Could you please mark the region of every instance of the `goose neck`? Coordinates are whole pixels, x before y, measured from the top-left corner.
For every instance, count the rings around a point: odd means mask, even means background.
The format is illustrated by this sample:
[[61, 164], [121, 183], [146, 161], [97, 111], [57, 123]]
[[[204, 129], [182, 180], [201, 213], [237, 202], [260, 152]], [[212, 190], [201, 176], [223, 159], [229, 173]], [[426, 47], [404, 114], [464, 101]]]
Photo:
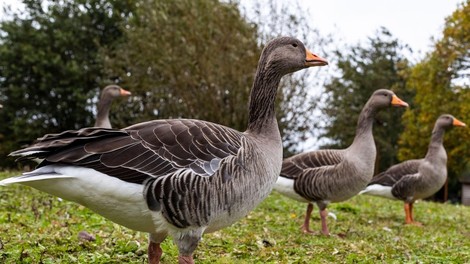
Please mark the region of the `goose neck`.
[[104, 98], [101, 98], [97, 106], [97, 116], [95, 124], [95, 126], [103, 126], [103, 124], [110, 124], [109, 117], [110, 106], [112, 101], [111, 99], [103, 97]]
[[278, 131], [276, 116], [275, 115], [275, 101], [278, 88], [282, 75], [271, 68], [264, 69], [260, 67], [257, 72], [251, 91], [250, 97], [249, 110], [248, 131], [255, 133], [261, 133], [265, 132], [275, 124]]
[[443, 148], [443, 139], [445, 131], [442, 127], [435, 126], [432, 132], [431, 139], [430, 143], [429, 144], [428, 151], [426, 155], [426, 158], [431, 158], [438, 154], [441, 148]]
[[356, 129], [356, 133], [355, 137], [354, 142], [356, 142], [360, 140], [363, 140], [363, 138], [372, 138], [373, 141], [372, 132], [372, 130], [375, 116], [377, 111], [372, 107], [368, 104], [366, 104], [366, 105], [362, 110], [359, 116]]

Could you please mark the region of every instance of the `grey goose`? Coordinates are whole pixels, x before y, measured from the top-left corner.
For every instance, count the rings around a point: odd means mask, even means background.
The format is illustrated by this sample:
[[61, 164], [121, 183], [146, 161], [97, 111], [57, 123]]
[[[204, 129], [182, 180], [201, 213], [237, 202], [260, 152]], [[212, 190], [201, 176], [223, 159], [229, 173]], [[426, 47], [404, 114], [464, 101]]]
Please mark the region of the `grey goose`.
[[447, 155], [443, 143], [444, 132], [454, 126], [466, 126], [465, 124], [449, 114], [442, 114], [436, 121], [432, 133], [431, 138], [425, 158], [408, 160], [392, 166], [388, 169], [376, 175], [361, 193], [366, 194], [401, 200], [404, 201], [405, 219], [406, 224], [422, 225], [414, 221], [413, 214], [413, 203], [417, 200], [429, 197], [438, 191], [444, 185], [447, 178]]
[[109, 85], [102, 89], [100, 98], [97, 104], [97, 115], [94, 127], [108, 128], [112, 128], [109, 118], [109, 113], [112, 101], [116, 98], [123, 96], [128, 96], [132, 93], [124, 89], [117, 85]]
[[159, 263], [162, 253], [160, 243], [168, 236], [172, 236], [179, 252], [179, 263], [193, 263], [193, 253], [204, 233], [212, 232], [228, 226], [245, 216], [261, 202], [271, 191], [281, 169], [282, 157], [282, 143], [274, 109], [275, 96], [282, 76], [309, 67], [327, 65], [327, 61], [315, 55], [306, 49], [301, 41], [290, 37], [280, 37], [269, 42], [262, 51], [250, 96], [248, 129], [242, 132], [211, 122], [189, 119], [156, 120], [137, 124], [123, 129], [86, 128], [76, 131], [66, 131], [59, 134], [45, 135], [30, 147], [13, 152], [11, 156], [20, 156], [19, 160], [37, 157], [45, 160], [34, 171], [0, 181], [0, 185], [20, 183], [83, 205], [114, 222], [135, 230], [149, 233], [148, 255], [150, 263]]
[[359, 193], [373, 177], [376, 154], [376, 149], [372, 130], [375, 116], [377, 112], [390, 106], [408, 106], [408, 104], [397, 97], [391, 90], [379, 89], [374, 92], [362, 110], [358, 119], [355, 137], [352, 144], [347, 149], [324, 149], [298, 154], [284, 160], [282, 164], [282, 170], [274, 188], [278, 192], [297, 201], [308, 203], [305, 219], [301, 228], [304, 233], [314, 234], [309, 227], [310, 219], [314, 202], [319, 208], [322, 226], [321, 231], [323, 235], [329, 235], [326, 219], [328, 214], [326, 210], [327, 205], [332, 202], [340, 202], [349, 199]]

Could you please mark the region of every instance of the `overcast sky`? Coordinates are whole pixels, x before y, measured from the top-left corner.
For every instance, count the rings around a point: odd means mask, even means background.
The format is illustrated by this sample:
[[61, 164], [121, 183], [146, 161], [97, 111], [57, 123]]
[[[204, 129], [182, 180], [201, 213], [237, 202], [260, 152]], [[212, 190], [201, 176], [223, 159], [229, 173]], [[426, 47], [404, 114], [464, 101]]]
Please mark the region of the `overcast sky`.
[[342, 37], [344, 41], [353, 44], [364, 40], [369, 36], [373, 36], [376, 30], [381, 26], [386, 27], [393, 35], [404, 43], [410, 45], [414, 52], [421, 51], [421, 53], [430, 51], [432, 46], [431, 37], [439, 38], [445, 22], [445, 18], [453, 13], [457, 7], [463, 0], [395, 0], [391, 1], [379, 0], [356, 0], [352, 1], [342, 0], [299, 0], [300, 3], [308, 6], [312, 14], [312, 24], [322, 32], [333, 33], [338, 37]]

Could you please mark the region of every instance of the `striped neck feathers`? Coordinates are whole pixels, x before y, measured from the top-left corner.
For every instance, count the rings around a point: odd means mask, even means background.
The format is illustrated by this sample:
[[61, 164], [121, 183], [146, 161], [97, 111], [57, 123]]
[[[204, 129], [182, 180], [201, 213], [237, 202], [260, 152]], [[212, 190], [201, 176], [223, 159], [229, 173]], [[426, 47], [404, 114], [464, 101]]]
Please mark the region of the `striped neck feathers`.
[[[251, 90], [249, 108], [248, 130], [260, 134], [267, 125], [271, 125], [273, 121], [276, 121], [275, 110], [275, 101], [278, 88], [282, 75], [272, 67], [259, 67]], [[262, 60], [261, 65], [265, 65]]]

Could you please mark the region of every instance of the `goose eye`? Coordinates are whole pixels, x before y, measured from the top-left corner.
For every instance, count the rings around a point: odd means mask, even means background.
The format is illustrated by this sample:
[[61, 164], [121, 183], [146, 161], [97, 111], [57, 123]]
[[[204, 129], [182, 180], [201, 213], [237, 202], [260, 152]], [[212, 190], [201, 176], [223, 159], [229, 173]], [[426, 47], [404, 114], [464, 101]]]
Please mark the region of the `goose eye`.
[[294, 44], [291, 44], [295, 49], [298, 45], [296, 43], [292, 43]]

